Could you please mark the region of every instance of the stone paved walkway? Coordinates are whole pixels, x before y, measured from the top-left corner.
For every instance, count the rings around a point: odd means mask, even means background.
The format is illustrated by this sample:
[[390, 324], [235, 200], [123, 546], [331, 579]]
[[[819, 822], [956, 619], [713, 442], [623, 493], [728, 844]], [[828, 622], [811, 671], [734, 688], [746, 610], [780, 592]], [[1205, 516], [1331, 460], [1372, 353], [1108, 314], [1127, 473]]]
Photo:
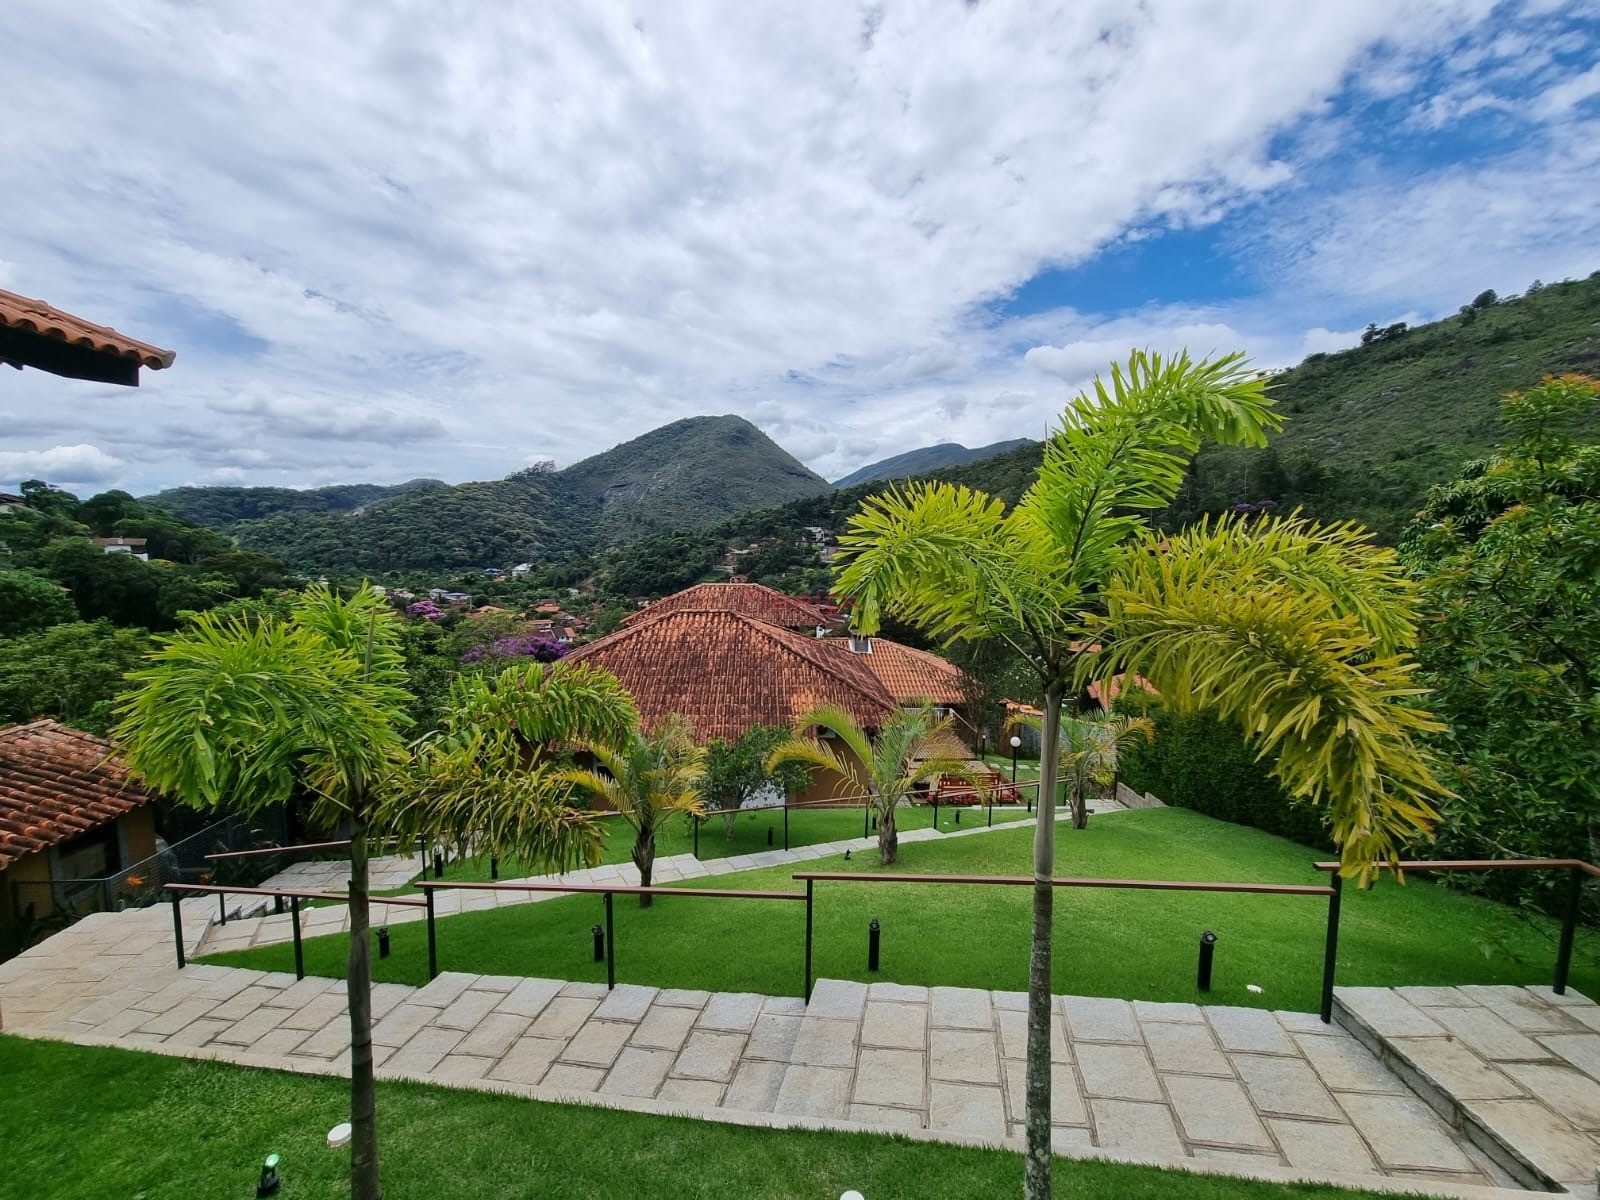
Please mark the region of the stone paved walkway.
[[[349, 860], [313, 860], [294, 863], [261, 882], [258, 886], [269, 889], [344, 892], [348, 885], [350, 867]], [[418, 876], [423, 867], [423, 859], [417, 854], [379, 856], [369, 860], [370, 887], [376, 891], [394, 891], [405, 886]]]
[[[1024, 997], [1016, 993], [819, 980], [811, 1000], [623, 986], [447, 973], [422, 988], [377, 984], [374, 1037], [380, 1075], [754, 1123], [826, 1124], [1017, 1146], [1022, 1117]], [[1335, 1178], [1371, 1186], [1386, 1181], [1436, 1193], [1510, 1183], [1508, 1175], [1355, 1037], [1304, 1014], [1069, 997], [1055, 1001], [1055, 1140], [1062, 1153], [1096, 1153], [1279, 1177]], [[204, 965], [175, 968], [168, 911], [155, 909], [93, 916], [0, 968], [0, 1008], [7, 1030], [320, 1073], [348, 1071], [348, 1031], [342, 982]], [[1600, 1028], [1595, 1006], [1573, 996], [1571, 1022]], [[205, 918], [201, 901], [188, 913], [197, 930]]]

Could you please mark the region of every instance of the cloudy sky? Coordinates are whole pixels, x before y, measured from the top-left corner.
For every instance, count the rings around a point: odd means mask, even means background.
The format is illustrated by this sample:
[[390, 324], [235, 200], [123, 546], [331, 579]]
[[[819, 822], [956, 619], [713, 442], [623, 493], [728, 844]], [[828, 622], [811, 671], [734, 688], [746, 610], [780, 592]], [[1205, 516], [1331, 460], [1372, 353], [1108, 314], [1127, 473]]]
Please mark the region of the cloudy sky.
[[1037, 436], [1072, 388], [1131, 346], [1247, 351], [1264, 366], [1351, 344], [1366, 322], [1435, 318], [1491, 286], [1504, 293], [1600, 269], [1600, 6], [1589, 0], [1146, 0], [928, 0], [916, 2], [486, 4], [352, 0], [225, 5], [157, 0], [10, 0], [0, 7], [0, 76], [8, 81], [0, 210], [0, 284], [178, 351], [176, 364], [132, 391], [28, 372], [0, 374], [0, 487], [37, 475], [83, 490], [202, 482], [278, 484], [498, 477], [540, 458], [568, 463], [679, 416], [741, 413], [826, 477], [919, 444]]

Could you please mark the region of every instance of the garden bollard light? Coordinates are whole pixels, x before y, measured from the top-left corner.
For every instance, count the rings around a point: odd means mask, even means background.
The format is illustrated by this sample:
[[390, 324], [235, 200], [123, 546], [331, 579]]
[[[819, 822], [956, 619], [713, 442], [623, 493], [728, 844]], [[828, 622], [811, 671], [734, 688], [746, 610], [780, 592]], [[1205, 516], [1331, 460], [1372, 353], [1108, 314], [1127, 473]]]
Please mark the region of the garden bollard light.
[[960, 825], [961, 811], [958, 806], [955, 811], [954, 823]]
[[774, 845], [774, 840], [775, 834], [774, 827], [769, 826], [767, 833], [767, 845], [770, 847]]
[[378, 929], [377, 934], [380, 959], [386, 958], [390, 956], [391, 947], [390, 942], [390, 933], [387, 927], [385, 926]]
[[435, 850], [433, 856], [433, 862], [435, 879], [443, 879], [443, 859], [440, 851]]
[[600, 924], [592, 925], [593, 951], [594, 961], [599, 962], [605, 959], [605, 951], [604, 930]]
[[491, 881], [498, 881], [499, 876], [498, 869], [498, 859], [497, 855], [491, 855], [491, 861], [490, 865], [491, 873]]
[[875, 972], [879, 969], [881, 928], [878, 918], [872, 918], [869, 923], [868, 972]]
[[281, 1185], [281, 1179], [278, 1172], [280, 1157], [276, 1152], [267, 1156], [262, 1167], [256, 1193], [258, 1199], [275, 1195], [279, 1192]]
[[1211, 989], [1211, 985], [1214, 953], [1217, 936], [1208, 930], [1203, 932], [1200, 940], [1197, 984], [1198, 990], [1208, 993]]

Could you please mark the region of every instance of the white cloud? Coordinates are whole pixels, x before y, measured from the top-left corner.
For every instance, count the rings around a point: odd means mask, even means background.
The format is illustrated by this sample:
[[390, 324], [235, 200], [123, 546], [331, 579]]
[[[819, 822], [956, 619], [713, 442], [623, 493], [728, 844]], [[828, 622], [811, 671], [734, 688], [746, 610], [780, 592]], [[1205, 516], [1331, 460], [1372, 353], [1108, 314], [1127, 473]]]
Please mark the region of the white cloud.
[[98, 484], [114, 478], [125, 466], [124, 461], [91, 444], [58, 445], [40, 451], [0, 451], [0, 479], [16, 484], [28, 479], [41, 478], [55, 483], [70, 485]]

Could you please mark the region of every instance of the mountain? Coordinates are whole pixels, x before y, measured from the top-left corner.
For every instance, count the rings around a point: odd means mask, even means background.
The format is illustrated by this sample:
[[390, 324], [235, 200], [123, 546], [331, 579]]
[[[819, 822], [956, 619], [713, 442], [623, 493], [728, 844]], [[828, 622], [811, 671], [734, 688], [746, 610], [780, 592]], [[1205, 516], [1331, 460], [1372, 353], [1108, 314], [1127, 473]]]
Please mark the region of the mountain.
[[832, 488], [743, 418], [729, 415], [679, 420], [560, 471], [531, 467], [502, 480], [404, 488], [359, 508], [336, 509], [322, 494], [336, 489], [296, 492], [285, 489], [233, 488], [172, 489], [186, 494], [191, 510], [220, 514], [252, 511], [256, 516], [217, 522], [245, 548], [262, 551], [304, 570], [460, 569], [587, 556], [659, 531], [700, 529], [742, 511], [829, 492]]
[[1013, 439], [971, 449], [956, 443], [942, 443], [909, 451], [869, 464], [834, 482], [835, 488], [844, 488], [880, 480], [897, 479], [919, 476], [940, 469], [984, 460], [1029, 444], [1028, 439]]
[[141, 499], [185, 521], [218, 529], [238, 521], [257, 519], [280, 513], [351, 512], [411, 491], [445, 486], [442, 481], [431, 479], [414, 479], [397, 485], [356, 484], [336, 485], [304, 490], [275, 487], [190, 486], [167, 489]]

